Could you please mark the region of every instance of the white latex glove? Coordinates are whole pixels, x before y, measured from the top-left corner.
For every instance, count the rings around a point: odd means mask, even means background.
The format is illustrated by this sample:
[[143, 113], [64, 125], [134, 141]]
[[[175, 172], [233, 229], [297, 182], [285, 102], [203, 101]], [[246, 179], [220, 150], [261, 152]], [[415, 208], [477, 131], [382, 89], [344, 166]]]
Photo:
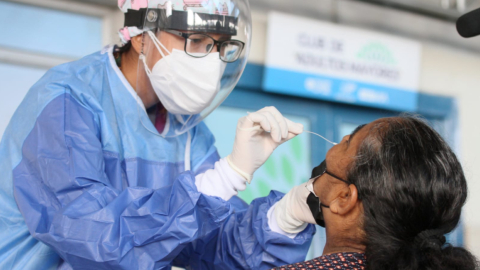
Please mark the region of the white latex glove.
[[294, 234], [298, 233], [304, 230], [308, 224], [306, 223], [317, 224], [306, 201], [311, 191], [313, 191], [313, 178], [307, 182], [293, 188], [275, 205], [274, 214], [278, 227], [287, 233]]
[[293, 122], [286, 118], [274, 107], [265, 107], [257, 112], [249, 114], [238, 121], [236, 135], [232, 153], [226, 158], [232, 168], [245, 178], [250, 183], [254, 173], [259, 167], [263, 165], [276, 148], [281, 144], [293, 138], [297, 135], [303, 133], [303, 125]]

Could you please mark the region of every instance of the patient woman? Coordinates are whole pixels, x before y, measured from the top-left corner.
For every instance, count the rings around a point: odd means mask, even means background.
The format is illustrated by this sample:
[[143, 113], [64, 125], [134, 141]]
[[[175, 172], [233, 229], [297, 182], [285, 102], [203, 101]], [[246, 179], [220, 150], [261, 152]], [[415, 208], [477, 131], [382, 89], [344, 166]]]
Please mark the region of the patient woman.
[[458, 224], [467, 195], [467, 184], [460, 164], [455, 155], [439, 134], [421, 120], [411, 117], [395, 117], [382, 119], [357, 128], [354, 132], [328, 151], [325, 161], [313, 171], [312, 179], [306, 184], [296, 187], [283, 198], [276, 206], [274, 215], [280, 227], [292, 236], [306, 226], [305, 222], [316, 223], [326, 228], [326, 243], [323, 255], [310, 261], [279, 267], [274, 269], [382, 269], [397, 270], [426, 269], [431, 270], [446, 269], [469, 270], [478, 268], [475, 258], [465, 249], [446, 244], [444, 235], [452, 231]]

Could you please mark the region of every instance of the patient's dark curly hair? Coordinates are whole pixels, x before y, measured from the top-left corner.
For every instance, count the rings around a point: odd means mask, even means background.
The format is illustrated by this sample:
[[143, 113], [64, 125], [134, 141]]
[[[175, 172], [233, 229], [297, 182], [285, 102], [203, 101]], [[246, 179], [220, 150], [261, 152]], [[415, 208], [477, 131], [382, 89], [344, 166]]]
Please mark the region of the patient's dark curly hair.
[[444, 234], [451, 232], [459, 222], [461, 211], [467, 197], [467, 184], [461, 165], [453, 152], [440, 135], [419, 118], [408, 116], [381, 119], [373, 124], [367, 136], [358, 149], [357, 157], [348, 170], [348, 178], [358, 189], [359, 198], [363, 204], [364, 212], [363, 223], [365, 234], [367, 269], [372, 270], [411, 270], [420, 269], [431, 270], [450, 269], [467, 270], [478, 269], [478, 264], [474, 256], [465, 249], [445, 244]]

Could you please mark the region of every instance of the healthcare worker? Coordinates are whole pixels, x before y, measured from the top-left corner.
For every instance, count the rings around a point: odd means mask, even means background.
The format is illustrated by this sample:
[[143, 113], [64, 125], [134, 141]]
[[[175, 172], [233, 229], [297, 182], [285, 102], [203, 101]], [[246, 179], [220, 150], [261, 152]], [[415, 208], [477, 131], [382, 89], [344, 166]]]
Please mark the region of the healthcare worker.
[[0, 146], [0, 269], [168, 269], [173, 265], [196, 269], [266, 269], [303, 260], [315, 230], [313, 225], [295, 224], [302, 230], [283, 231], [273, 217], [275, 205], [282, 197], [281, 193], [274, 192], [247, 205], [235, 196], [239, 190], [245, 189], [255, 170], [262, 165], [277, 146], [303, 132], [303, 127], [286, 119], [274, 108], [269, 107], [239, 119], [233, 152], [226, 158], [220, 159], [214, 144], [214, 138], [202, 120], [224, 100], [235, 86], [245, 67], [251, 36], [251, 20], [247, 0], [147, 0], [120, 0], [119, 5], [125, 16], [125, 27], [120, 32], [125, 46], [113, 46], [74, 62], [61, 65], [50, 70], [30, 90], [9, 124]]

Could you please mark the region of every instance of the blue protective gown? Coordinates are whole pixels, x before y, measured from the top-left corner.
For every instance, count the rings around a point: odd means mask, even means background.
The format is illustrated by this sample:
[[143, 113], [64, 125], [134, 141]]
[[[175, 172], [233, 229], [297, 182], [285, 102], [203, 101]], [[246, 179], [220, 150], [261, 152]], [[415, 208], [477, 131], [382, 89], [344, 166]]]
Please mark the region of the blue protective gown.
[[[282, 197], [281, 193], [273, 192], [267, 197], [256, 200], [249, 206], [235, 196], [230, 202], [198, 193], [195, 184], [195, 175], [212, 168], [219, 158], [214, 143], [214, 138], [203, 122], [191, 130], [190, 171], [185, 171], [185, 153], [188, 134], [163, 138], [148, 131], [140, 122], [155, 130], [144, 110], [139, 108], [132, 89], [115, 64], [111, 47], [77, 61], [61, 65], [48, 71], [42, 79], [33, 86], [14, 115], [3, 137], [0, 150], [0, 269], [168, 269], [173, 265], [196, 269], [264, 269], [304, 260], [315, 228], [311, 225], [294, 239], [272, 232], [268, 227], [266, 214], [269, 208]], [[169, 117], [169, 126], [178, 124], [173, 117]]]

